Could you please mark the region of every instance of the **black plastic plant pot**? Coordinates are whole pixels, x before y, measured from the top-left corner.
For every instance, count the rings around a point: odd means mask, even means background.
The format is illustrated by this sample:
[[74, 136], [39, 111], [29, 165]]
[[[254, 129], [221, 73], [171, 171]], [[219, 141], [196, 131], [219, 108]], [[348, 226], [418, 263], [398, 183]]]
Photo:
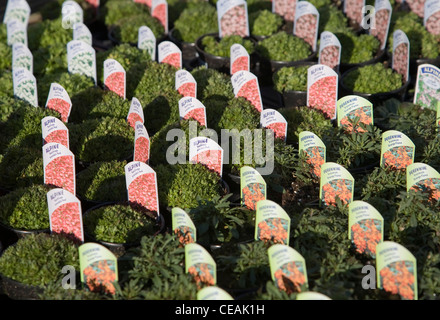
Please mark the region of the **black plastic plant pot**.
[[1, 274], [2, 289], [4, 293], [12, 300], [40, 300], [38, 296], [44, 292], [44, 290], [42, 287], [27, 285], [12, 279]]
[[182, 52], [182, 60], [186, 61], [190, 61], [198, 57], [199, 56], [197, 51], [196, 48], [195, 42], [187, 42], [180, 40], [176, 37], [176, 29], [174, 28], [169, 31], [168, 36], [171, 41], [172, 42], [178, 46]]
[[351, 69], [357, 67], [359, 67], [372, 64], [386, 60], [387, 56], [386, 50], [380, 50], [372, 59], [359, 63], [353, 63], [355, 64], [349, 63], [345, 63], [341, 62], [339, 68], [339, 70], [342, 74]]
[[14, 228], [1, 222], [0, 223], [0, 232], [4, 233], [8, 233], [14, 236], [18, 239], [23, 238], [32, 234], [46, 233], [50, 234], [50, 230], [49, 228], [45, 229], [41, 229], [29, 230]]

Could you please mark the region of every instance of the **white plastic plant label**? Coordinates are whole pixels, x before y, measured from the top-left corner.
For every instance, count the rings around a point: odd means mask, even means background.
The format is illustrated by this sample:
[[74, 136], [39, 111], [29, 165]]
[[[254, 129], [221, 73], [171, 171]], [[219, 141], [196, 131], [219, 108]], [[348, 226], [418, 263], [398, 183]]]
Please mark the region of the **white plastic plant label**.
[[133, 97], [130, 106], [129, 112], [127, 116], [127, 121], [129, 125], [133, 128], [135, 128], [136, 122], [141, 122], [143, 125], [144, 121], [144, 115], [143, 108], [139, 100], [135, 97]]
[[27, 46], [22, 43], [14, 43], [12, 47], [12, 68], [13, 70], [17, 68], [23, 68], [27, 69], [30, 73], [33, 73], [33, 55], [32, 53]]
[[75, 195], [76, 193], [75, 161], [74, 155], [70, 150], [60, 143], [47, 143], [42, 147], [43, 155], [44, 179], [44, 184], [54, 186], [65, 189]]
[[199, 163], [206, 166], [210, 170], [217, 173], [221, 178], [223, 171], [223, 149], [213, 140], [209, 138], [203, 137], [195, 137], [190, 140], [189, 151], [189, 161], [192, 163]]
[[49, 215], [50, 227], [51, 233], [62, 234], [74, 241], [78, 243], [84, 243], [84, 235], [82, 219], [82, 209], [80, 200], [73, 194], [66, 190], [59, 188], [51, 189], [47, 194], [47, 199]]
[[345, 15], [346, 15], [348, 19], [360, 25], [362, 24], [363, 16], [363, 9], [365, 6], [365, 0], [344, 0], [343, 3], [343, 11]]
[[91, 33], [89, 29], [85, 24], [81, 22], [78, 22], [74, 24], [73, 29], [73, 40], [78, 40], [83, 41], [87, 44], [91, 46], [92, 46], [93, 42], [93, 38]]
[[43, 146], [49, 143], [58, 143], [64, 146], [69, 150], [69, 133], [68, 129], [64, 123], [60, 120], [55, 117], [51, 116], [47, 116], [41, 120], [42, 132]]
[[69, 73], [74, 74], [82, 74], [89, 77], [93, 79], [96, 86], [97, 84], [96, 56], [95, 49], [89, 45], [82, 41], [78, 40], [71, 40], [67, 45], [68, 71]]
[[144, 208], [159, 216], [159, 204], [156, 172], [146, 163], [138, 161], [132, 161], [125, 166], [125, 170], [126, 184], [128, 196], [128, 201], [133, 204]]
[[296, 295], [296, 300], [306, 300], [310, 301], [317, 300], [333, 300], [329, 297], [321, 293], [312, 291], [303, 291], [305, 292], [301, 292]]
[[255, 75], [250, 72], [244, 70], [235, 73], [231, 76], [231, 80], [234, 92], [235, 97], [242, 97], [250, 101], [253, 106], [258, 110], [256, 111], [262, 112], [263, 106], [258, 79]]
[[198, 286], [211, 286], [217, 284], [217, 269], [216, 262], [205, 248], [199, 244], [195, 243], [188, 243], [185, 247], [185, 272], [193, 276]]
[[162, 41], [158, 46], [158, 62], [161, 63], [165, 63], [169, 64], [179, 70], [180, 69], [182, 68], [182, 53], [180, 49], [173, 42], [169, 41]]
[[196, 81], [191, 73], [186, 70], [182, 69], [179, 70], [175, 72], [175, 88], [178, 92], [178, 93], [184, 97], [192, 97], [196, 98], [197, 96], [197, 85]]
[[189, 243], [195, 243], [197, 240], [197, 229], [192, 220], [185, 210], [175, 206], [172, 210], [172, 227], [173, 233], [178, 237], [180, 245], [184, 246]]
[[197, 121], [201, 126], [207, 127], [206, 120], [206, 109], [204, 105], [197, 98], [189, 97], [183, 97], [178, 101], [180, 118], [185, 120], [189, 119], [193, 119]]
[[13, 84], [14, 96], [19, 99], [21, 99], [27, 102], [33, 106], [38, 108], [38, 99], [36, 79], [34, 75], [25, 68], [16, 68], [13, 72]]
[[70, 97], [66, 90], [60, 84], [56, 83], [51, 83], [50, 89], [46, 103], [46, 108], [56, 111], [61, 115], [61, 120], [66, 123], [67, 123], [71, 112], [72, 104]]
[[165, 34], [167, 34], [169, 29], [167, 28], [169, 28], [168, 23], [169, 25], [168, 16], [168, 5], [166, 0], [152, 0], [151, 5], [151, 15], [159, 20], [165, 30]]
[[415, 190], [417, 192], [423, 192], [427, 194], [429, 200], [436, 204], [440, 199], [440, 176], [439, 172], [432, 167], [426, 164], [417, 162], [412, 164], [407, 167], [406, 174], [406, 185], [407, 191], [411, 190]]
[[230, 74], [232, 75], [239, 71], [250, 71], [250, 58], [249, 54], [245, 48], [240, 44], [236, 43], [237, 44], [233, 44], [230, 48]]
[[363, 133], [367, 131], [367, 129], [362, 127], [364, 126], [373, 125], [373, 104], [368, 100], [362, 97], [355, 95], [347, 95], [337, 101], [337, 121], [338, 127], [344, 128], [345, 131], [349, 133], [355, 132], [359, 133]]
[[277, 203], [271, 200], [264, 200], [257, 201], [254, 239], [258, 241], [270, 242], [288, 245], [290, 238], [290, 226], [291, 222], [290, 218], [284, 209]]
[[143, 123], [138, 121], [135, 125], [135, 136], [134, 153], [133, 160], [136, 161], [143, 162], [148, 164], [149, 163], [150, 151], [150, 139], [147, 131]]
[[63, 2], [61, 10], [62, 18], [62, 27], [65, 29], [73, 29], [74, 25], [77, 23], [83, 23], [84, 21], [84, 15], [82, 7], [75, 1], [68, 0]]
[[387, 44], [388, 33], [391, 20], [392, 11], [392, 7], [389, 0], [376, 0], [374, 7], [374, 25], [369, 29], [369, 33], [377, 38], [380, 42], [380, 49], [384, 50]]
[[23, 0], [8, 0], [7, 3], [3, 20], [3, 23], [6, 24], [11, 20], [16, 20], [20, 22], [26, 26], [28, 25], [29, 18], [31, 13], [31, 9], [27, 1]]
[[272, 12], [277, 14], [284, 18], [284, 20], [289, 22], [293, 22], [295, 17], [296, 6], [297, 0], [272, 0]]
[[424, 19], [423, 19], [426, 30], [432, 34], [436, 35], [440, 35], [440, 1], [438, 0], [427, 0], [424, 5]]
[[327, 118], [332, 119], [336, 119], [336, 107], [338, 96], [338, 74], [331, 68], [326, 65], [319, 64], [308, 67], [307, 84], [307, 106], [322, 111]]
[[216, 286], [206, 286], [197, 292], [197, 300], [234, 300], [232, 296], [226, 291]]
[[155, 61], [156, 59], [156, 38], [154, 34], [151, 29], [147, 26], [141, 26], [138, 30], [138, 49], [147, 51], [151, 58], [151, 60]]
[[287, 128], [288, 124], [286, 120], [281, 113], [274, 109], [266, 109], [261, 112], [260, 117], [260, 123], [261, 127], [268, 129], [273, 130], [275, 138], [279, 139], [286, 142], [287, 134]]
[[24, 46], [28, 46], [27, 27], [28, 26], [18, 20], [8, 20], [7, 25], [7, 43], [10, 47], [11, 46], [16, 43], [20, 43], [26, 45]]
[[354, 179], [350, 172], [342, 166], [333, 162], [326, 162], [321, 166], [320, 189], [319, 200], [320, 198], [320, 206], [336, 206], [336, 197], [344, 204], [348, 204], [353, 201], [354, 187]]
[[415, 85], [414, 104], [420, 105], [423, 109], [424, 108], [435, 110], [437, 106], [440, 102], [440, 68], [430, 64], [423, 64], [418, 67], [417, 77]]
[[261, 200], [265, 200], [267, 197], [267, 185], [264, 179], [260, 173], [254, 168], [249, 166], [242, 166], [240, 169], [240, 176], [241, 204], [245, 206], [251, 210], [256, 210], [256, 204]]
[[315, 134], [309, 131], [302, 131], [299, 135], [299, 152], [305, 156], [305, 160], [311, 167], [313, 175], [317, 178], [321, 178], [321, 167], [326, 161], [326, 146], [319, 137]]
[[105, 90], [109, 90], [115, 93], [125, 100], [126, 97], [126, 73], [124, 69], [121, 64], [117, 61], [113, 59], [106, 59], [104, 62], [104, 86]]
[[323, 31], [320, 36], [319, 57], [318, 63], [328, 66], [337, 72], [339, 71], [339, 68], [341, 56], [341, 44], [338, 38], [333, 33], [328, 31]]
[[219, 0], [216, 5], [217, 11], [219, 34], [220, 38], [227, 36], [234, 35], [238, 35], [242, 37], [247, 37], [250, 35], [249, 28], [248, 14], [247, 3], [245, 0]]
[[380, 167], [385, 168], [390, 168], [394, 170], [405, 170], [408, 166], [414, 162], [415, 152], [415, 145], [408, 136], [403, 133], [399, 131], [393, 130], [388, 130], [382, 134], [381, 153]]
[[317, 43], [319, 23], [319, 13], [314, 5], [307, 1], [298, 1], [296, 5], [295, 18], [294, 23], [293, 34], [298, 37], [302, 39], [306, 42], [311, 46], [313, 52], [316, 52], [317, 48]]
[[402, 75], [403, 81], [405, 83], [408, 81], [409, 77], [410, 53], [410, 43], [407, 35], [400, 29], [393, 32], [393, 44], [392, 65], [392, 69], [398, 73]]

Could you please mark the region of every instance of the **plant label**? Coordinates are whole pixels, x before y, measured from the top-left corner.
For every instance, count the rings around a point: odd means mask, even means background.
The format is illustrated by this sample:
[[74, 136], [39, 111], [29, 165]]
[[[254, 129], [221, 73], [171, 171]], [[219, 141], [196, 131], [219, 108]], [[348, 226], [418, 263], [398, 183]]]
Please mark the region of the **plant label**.
[[213, 140], [209, 138], [203, 137], [195, 137], [190, 140], [189, 151], [189, 161], [192, 163], [199, 163], [206, 166], [210, 170], [217, 173], [221, 178], [223, 171], [223, 149]]
[[288, 123], [281, 113], [274, 109], [266, 109], [261, 112], [260, 117], [260, 123], [261, 127], [268, 129], [273, 131], [275, 138], [279, 139], [285, 142], [287, 137], [287, 127]]
[[137, 161], [132, 161], [125, 166], [125, 170], [126, 184], [128, 196], [128, 201], [133, 204], [138, 205], [154, 213], [159, 217], [159, 204], [156, 173], [150, 166], [143, 162]]
[[174, 67], [179, 70], [182, 69], [182, 53], [180, 49], [175, 44], [170, 41], [162, 41], [158, 46], [158, 62], [161, 63], [166, 63]]
[[305, 260], [301, 254], [294, 249], [287, 245], [281, 244], [274, 244], [268, 248], [267, 252], [269, 261], [271, 276], [272, 279], [275, 283], [278, 289], [284, 291], [288, 294], [301, 292], [308, 289], [308, 280]]
[[26, 26], [28, 25], [29, 18], [31, 13], [31, 9], [27, 1], [23, 0], [8, 0], [7, 3], [3, 20], [3, 24], [7, 24], [10, 20], [16, 20], [20, 22]]
[[325, 65], [318, 64], [308, 68], [307, 81], [307, 106], [322, 111], [326, 117], [333, 120], [336, 119], [336, 111], [338, 95], [338, 74], [331, 68]]
[[273, 0], [272, 3], [272, 12], [277, 14], [283, 17], [285, 21], [292, 22], [294, 21], [295, 16], [296, 6], [297, 0]]
[[93, 40], [92, 35], [89, 29], [84, 23], [80, 22], [74, 24], [73, 29], [73, 40], [78, 40], [83, 41], [87, 44], [91, 46], [92, 46]]
[[376, 245], [383, 241], [384, 220], [381, 214], [372, 206], [367, 202], [356, 200], [349, 204], [348, 236], [356, 250], [359, 254], [364, 254], [374, 259], [376, 255]]
[[440, 175], [435, 169], [428, 165], [423, 163], [413, 163], [407, 167], [406, 174], [407, 187], [407, 191], [411, 190], [420, 191], [428, 194], [429, 201], [437, 202], [440, 198]]
[[56, 111], [61, 115], [61, 120], [67, 124], [71, 111], [72, 103], [68, 93], [60, 84], [56, 83], [51, 83], [50, 89], [46, 103], [46, 108]]
[[369, 33], [377, 38], [380, 42], [380, 49], [383, 50], [386, 48], [388, 35], [392, 12], [392, 7], [389, 0], [376, 0], [374, 6], [374, 25], [369, 29]]
[[172, 209], [172, 229], [174, 233], [178, 238], [181, 245], [184, 246], [190, 243], [196, 243], [197, 239], [197, 230], [192, 220], [186, 212], [180, 208], [176, 207]]
[[100, 5], [100, 0], [85, 0], [86, 2], [92, 6], [95, 10], [96, 13], [98, 9], [99, 9]]
[[139, 100], [135, 97], [133, 97], [130, 106], [129, 112], [127, 116], [127, 121], [129, 125], [133, 128], [135, 128], [136, 122], [140, 122], [144, 125], [144, 113], [143, 108]]
[[241, 204], [245, 206], [251, 210], [256, 210], [257, 203], [261, 200], [266, 200], [267, 196], [267, 186], [265, 180], [257, 170], [249, 166], [244, 166], [240, 168], [240, 180], [241, 200]]
[[363, 9], [365, 5], [365, 0], [344, 0], [343, 3], [343, 12], [347, 17], [350, 20], [354, 22], [359, 25], [363, 24], [362, 23], [363, 17]]
[[44, 184], [53, 186], [64, 189], [76, 195], [75, 161], [75, 156], [70, 150], [60, 143], [47, 143], [42, 147], [43, 155], [44, 179]]
[[367, 131], [363, 126], [373, 125], [373, 104], [368, 100], [362, 97], [355, 95], [350, 95], [342, 98], [338, 100], [337, 105], [337, 120], [338, 126], [343, 128], [349, 133], [355, 132], [362, 133]]
[[68, 0], [63, 2], [61, 11], [62, 15], [62, 24], [63, 28], [68, 29], [73, 29], [73, 27], [76, 23], [80, 23], [84, 22], [84, 15], [82, 7], [75, 1]]
[[74, 74], [82, 74], [89, 77], [93, 79], [96, 86], [97, 84], [96, 57], [96, 53], [94, 48], [82, 41], [78, 40], [71, 40], [67, 45], [68, 71], [69, 73]]
[[69, 150], [69, 133], [68, 129], [63, 122], [55, 117], [51, 116], [47, 116], [41, 120], [42, 130], [43, 146], [49, 143], [58, 143], [64, 146]]
[[155, 61], [156, 59], [156, 38], [154, 34], [151, 29], [147, 26], [141, 26], [138, 30], [138, 49], [147, 51], [151, 58], [151, 60]]
[[423, 108], [434, 109], [440, 101], [440, 68], [430, 64], [423, 64], [418, 67], [417, 77], [415, 87], [414, 100], [414, 104], [420, 105]]
[[74, 195], [68, 191], [60, 188], [51, 189], [47, 194], [47, 199], [50, 223], [50, 227], [51, 233], [63, 234], [75, 241], [83, 243], [84, 241], [84, 235], [82, 219], [81, 201]]
[[152, 16], [159, 20], [159, 21], [162, 25], [164, 27], [166, 35], [168, 32], [168, 5], [166, 0], [152, 0], [151, 5], [151, 16]]
[[319, 22], [319, 12], [314, 5], [307, 1], [298, 1], [296, 5], [294, 25], [293, 32], [294, 35], [302, 39], [306, 42], [311, 46], [313, 52], [316, 52], [317, 48], [317, 42]]
[[354, 179], [350, 172], [342, 166], [333, 162], [326, 162], [321, 166], [320, 189], [320, 193], [319, 198], [321, 207], [326, 206], [336, 206], [336, 198], [338, 197], [343, 204], [348, 204], [353, 201], [354, 187]]
[[149, 7], [150, 8], [151, 8], [152, 2], [152, 0], [132, 0], [136, 3], [144, 4], [145, 5]]
[[217, 11], [219, 34], [220, 38], [227, 36], [234, 35], [238, 35], [242, 37], [247, 37], [250, 35], [249, 28], [248, 14], [247, 3], [245, 0], [219, 0], [216, 5]]
[[104, 89], [114, 92], [122, 98], [125, 99], [126, 97], [126, 73], [124, 69], [121, 64], [117, 61], [113, 59], [108, 59], [104, 61]]
[[197, 292], [197, 300], [234, 300], [232, 296], [229, 293], [222, 289], [216, 286], [208, 286], [203, 288]]
[[394, 170], [405, 170], [408, 166], [414, 162], [415, 146], [411, 139], [401, 132], [394, 130], [388, 130], [382, 134], [381, 157], [380, 166], [384, 168], [388, 167]]
[[306, 292], [301, 292], [297, 294], [296, 299], [297, 300], [306, 300], [310, 301], [315, 300], [332, 300], [332, 299], [325, 295], [321, 293], [317, 292], [308, 291]]
[[250, 101], [253, 106], [258, 110], [256, 111], [262, 112], [263, 108], [263, 105], [260, 90], [258, 79], [255, 75], [250, 72], [242, 70], [235, 73], [231, 76], [231, 80], [234, 92], [235, 97], [242, 97]]
[[102, 293], [115, 294], [116, 292], [114, 284], [118, 282], [118, 262], [116, 257], [109, 249], [98, 243], [89, 242], [83, 244], [78, 248], [79, 252], [79, 258], [81, 273], [80, 272], [81, 281], [90, 291]]
[[207, 250], [199, 244], [195, 243], [189, 243], [185, 245], [185, 272], [188, 273], [194, 277], [194, 279], [199, 287], [203, 286], [211, 286], [216, 285], [217, 281], [217, 275], [216, 264], [214, 260]]
[[423, 16], [424, 25], [428, 32], [435, 35], [440, 35], [440, 1], [438, 0], [427, 0], [424, 5], [424, 18]]
[[143, 123], [138, 121], [137, 121], [135, 125], [135, 136], [134, 157], [134, 161], [138, 161], [143, 162], [148, 164], [149, 163], [150, 151], [150, 139], [147, 131]]
[[406, 34], [401, 30], [397, 30], [393, 32], [393, 46], [392, 65], [392, 69], [398, 73], [402, 75], [403, 81], [405, 84], [409, 79], [409, 74], [410, 52], [410, 43], [408, 38]]
[[267, 200], [261, 200], [257, 202], [256, 207], [255, 236], [254, 236], [255, 240], [260, 240], [266, 242], [271, 241], [275, 243], [288, 245], [290, 236], [290, 218], [282, 207], [274, 201], [265, 199]]
[[437, 102], [436, 110], [437, 108], [436, 118], [436, 122], [438, 127], [440, 127], [440, 101]]
[[23, 68], [27, 69], [30, 73], [33, 73], [33, 55], [32, 53], [27, 46], [22, 43], [14, 43], [12, 46], [12, 70], [16, 69], [17, 68]]
[[341, 53], [341, 46], [340, 42], [336, 36], [332, 33], [328, 31], [321, 32], [320, 40], [319, 57], [318, 63], [325, 65], [329, 67], [338, 72], [340, 63]]
[[186, 70], [182, 69], [179, 70], [175, 72], [175, 88], [178, 92], [178, 93], [184, 97], [192, 97], [196, 98], [197, 96], [197, 85], [196, 81], [191, 73]]
[[207, 127], [206, 120], [206, 109], [204, 105], [197, 98], [191, 97], [183, 97], [178, 101], [180, 118], [183, 119], [193, 119], [197, 121], [201, 126]]
[[305, 161], [312, 166], [312, 173], [315, 177], [320, 178], [321, 176], [321, 167], [326, 161], [326, 146], [319, 137], [315, 134], [311, 132], [307, 131], [302, 131], [299, 135], [299, 152], [305, 157]]
[[245, 48], [240, 44], [236, 43], [237, 44], [233, 44], [230, 48], [230, 74], [232, 75], [239, 71], [250, 71], [250, 58], [249, 54]]
[[378, 244], [376, 248], [377, 255], [376, 258], [376, 265], [377, 287], [393, 294], [397, 294], [404, 300], [418, 300], [417, 277], [417, 261], [413, 254], [407, 249], [398, 243], [390, 241], [385, 241]]
[[17, 20], [9, 20], [7, 23], [7, 43], [10, 47], [11, 46], [16, 43], [20, 43], [26, 45], [24, 46], [28, 46], [27, 27], [27, 25], [26, 25], [21, 22]]
[[13, 72], [13, 84], [14, 96], [19, 99], [21, 99], [27, 102], [33, 106], [38, 108], [38, 99], [36, 79], [33, 74], [29, 72], [26, 68], [16, 68]]

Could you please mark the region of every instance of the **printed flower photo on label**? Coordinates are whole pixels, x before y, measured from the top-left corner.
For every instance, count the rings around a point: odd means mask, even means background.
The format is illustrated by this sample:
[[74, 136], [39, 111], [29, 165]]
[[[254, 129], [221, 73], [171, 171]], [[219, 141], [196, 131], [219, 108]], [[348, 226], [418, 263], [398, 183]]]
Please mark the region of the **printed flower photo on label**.
[[306, 156], [306, 160], [308, 164], [312, 165], [313, 170], [312, 172], [315, 177], [320, 178], [321, 176], [321, 167], [325, 162], [325, 150], [323, 147], [317, 146], [313, 146], [315, 147], [310, 147], [304, 150]]
[[376, 251], [376, 247], [378, 243], [382, 241], [382, 222], [377, 219], [364, 219], [355, 224], [351, 228], [351, 242], [355, 245], [356, 251], [361, 254], [365, 254], [375, 259]]
[[262, 241], [267, 242], [272, 241], [270, 242], [282, 244], [287, 244], [288, 236], [288, 223], [285, 219], [277, 218], [269, 218], [260, 222], [258, 225], [257, 234], [257, 238]]
[[179, 243], [183, 246], [189, 243], [195, 243], [194, 236], [194, 230], [188, 226], [181, 226], [175, 229], [174, 228], [174, 233], [177, 237], [179, 239]]
[[335, 179], [323, 185], [322, 190], [322, 203], [326, 206], [336, 206], [336, 196], [341, 200], [343, 204], [347, 204], [352, 201], [353, 183], [351, 180], [345, 179]]
[[47, 104], [47, 108], [53, 110], [57, 112], [61, 115], [61, 120], [66, 123], [68, 122], [68, 117], [70, 113], [70, 111], [71, 105], [66, 101], [62, 99], [58, 98], [54, 98], [49, 100]]
[[82, 242], [83, 237], [82, 234], [82, 224], [81, 219], [79, 215], [80, 210], [79, 203], [75, 202], [69, 202], [71, 203], [66, 203], [60, 206], [52, 213], [51, 218], [51, 232], [65, 235], [68, 238], [76, 242]]
[[67, 148], [69, 148], [69, 142], [68, 131], [64, 130], [55, 130], [46, 136], [43, 140], [43, 145], [50, 143], [58, 143], [63, 145]]
[[[340, 123], [346, 132], [351, 133], [355, 132], [358, 133], [363, 133], [367, 131], [358, 124], [372, 125], [373, 121], [372, 109], [370, 106], [364, 106], [356, 109], [347, 114], [344, 118], [341, 119]], [[353, 124], [355, 121], [355, 119], [358, 119], [357, 125], [354, 128]]]
[[233, 35], [238, 35], [242, 37], [248, 36], [247, 15], [246, 9], [244, 5], [235, 6], [224, 13], [220, 20], [220, 25], [221, 33], [222, 37]]
[[381, 286], [384, 290], [392, 294], [396, 294], [400, 295], [403, 300], [413, 300], [415, 287], [414, 264], [410, 261], [398, 261], [389, 264], [388, 266], [380, 270], [380, 277], [379, 277]]
[[394, 170], [404, 170], [409, 165], [413, 163], [414, 148], [409, 146], [399, 146], [386, 151], [383, 155], [382, 164], [383, 162], [384, 167], [388, 167]]
[[116, 290], [115, 291], [114, 283], [116, 280], [116, 269], [115, 262], [111, 260], [101, 260], [91, 264], [84, 269], [83, 273], [84, 277], [84, 281], [89, 290], [93, 292], [115, 294]]
[[251, 210], [256, 210], [256, 204], [259, 200], [263, 200], [266, 199], [266, 194], [265, 185], [261, 183], [251, 183], [246, 186], [246, 187], [242, 189], [242, 200], [246, 207], [250, 209]]
[[196, 264], [188, 268], [188, 273], [192, 275], [199, 289], [203, 286], [210, 286], [215, 285], [215, 283], [214, 268], [210, 265], [206, 263], [196, 263]]
[[336, 115], [335, 109], [337, 98], [337, 76], [330, 76], [322, 78], [311, 85], [309, 89], [309, 107], [322, 111], [327, 118], [333, 119]]
[[293, 261], [285, 264], [278, 269], [274, 274], [276, 286], [281, 290], [286, 292], [288, 294], [301, 292], [302, 286], [306, 285], [306, 281], [305, 270], [304, 266], [302, 262], [293, 262]]
[[440, 179], [436, 178], [428, 178], [418, 182], [410, 188], [410, 190], [414, 190], [418, 192], [420, 191], [426, 193], [428, 193], [429, 200], [435, 202], [437, 202], [440, 198]]

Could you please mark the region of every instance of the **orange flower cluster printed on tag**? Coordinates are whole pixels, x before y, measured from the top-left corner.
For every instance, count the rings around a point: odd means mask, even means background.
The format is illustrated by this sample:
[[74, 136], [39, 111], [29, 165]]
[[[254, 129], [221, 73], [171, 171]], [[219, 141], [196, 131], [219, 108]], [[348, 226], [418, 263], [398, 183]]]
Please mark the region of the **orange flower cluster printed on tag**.
[[346, 132], [351, 133], [355, 132], [358, 133], [363, 133], [367, 131], [361, 127], [358, 125], [354, 128], [352, 122], [356, 119], [354, 118], [359, 118], [359, 120], [358, 124], [372, 125], [372, 111], [370, 107], [364, 106], [350, 112], [347, 116], [342, 119], [341, 120], [341, 125], [344, 129]]
[[345, 204], [351, 203], [352, 198], [353, 184], [351, 180], [345, 179], [336, 179], [326, 184], [322, 187], [322, 200], [325, 205], [332, 206], [336, 206], [336, 197], [338, 196], [341, 201]]
[[440, 200], [440, 179], [436, 178], [429, 178], [421, 181], [420, 181], [410, 188], [411, 190], [420, 191], [427, 193], [428, 193], [428, 196], [429, 200], [435, 202]]
[[301, 288], [306, 282], [306, 277], [304, 273], [304, 268], [302, 263], [298, 262], [288, 262], [279, 269], [274, 273], [275, 279], [276, 284], [279, 289], [284, 291], [289, 294], [297, 292], [301, 292]]
[[315, 146], [316, 147], [312, 147], [305, 149], [307, 163], [311, 165], [313, 169], [312, 174], [313, 172], [313, 175], [319, 178], [321, 177], [321, 167], [325, 162], [325, 151], [323, 147]]
[[189, 243], [195, 243], [194, 236], [194, 232], [191, 227], [185, 226], [179, 226], [181, 227], [175, 229], [174, 232], [177, 236], [179, 240], [179, 243], [183, 246]]
[[408, 261], [399, 261], [390, 264], [386, 267], [380, 270], [380, 280], [382, 288], [386, 291], [391, 293], [400, 295], [403, 300], [413, 300], [415, 296], [414, 291], [415, 285], [414, 267], [412, 262]]
[[110, 260], [102, 260], [93, 263], [86, 268], [83, 273], [85, 282], [90, 291], [97, 292], [115, 294], [115, 290], [114, 283], [116, 280], [116, 273], [115, 262]]
[[366, 254], [374, 258], [376, 254], [376, 248], [377, 244], [381, 242], [382, 238], [381, 228], [382, 230], [381, 220], [373, 219], [364, 219], [353, 225], [352, 225], [351, 229], [352, 233], [351, 240], [354, 244], [358, 253], [362, 254]]
[[258, 229], [257, 234], [259, 239], [265, 242], [273, 241], [273, 243], [286, 244], [288, 237], [288, 223], [286, 220], [279, 218], [270, 218], [262, 221], [258, 224]]
[[251, 183], [246, 186], [246, 187], [242, 189], [242, 198], [244, 203], [246, 207], [252, 210], [256, 210], [256, 205], [258, 201], [266, 199], [266, 193], [264, 184], [260, 183]]
[[394, 170], [405, 170], [407, 166], [413, 163], [414, 148], [409, 146], [402, 146], [398, 147], [395, 147], [389, 150], [384, 153], [382, 161], [384, 165], [384, 167], [388, 167]]
[[188, 272], [192, 275], [197, 285], [198, 289], [199, 289], [204, 285], [210, 286], [215, 285], [215, 279], [213, 273], [214, 271], [212, 266], [206, 263], [198, 263], [188, 268]]

